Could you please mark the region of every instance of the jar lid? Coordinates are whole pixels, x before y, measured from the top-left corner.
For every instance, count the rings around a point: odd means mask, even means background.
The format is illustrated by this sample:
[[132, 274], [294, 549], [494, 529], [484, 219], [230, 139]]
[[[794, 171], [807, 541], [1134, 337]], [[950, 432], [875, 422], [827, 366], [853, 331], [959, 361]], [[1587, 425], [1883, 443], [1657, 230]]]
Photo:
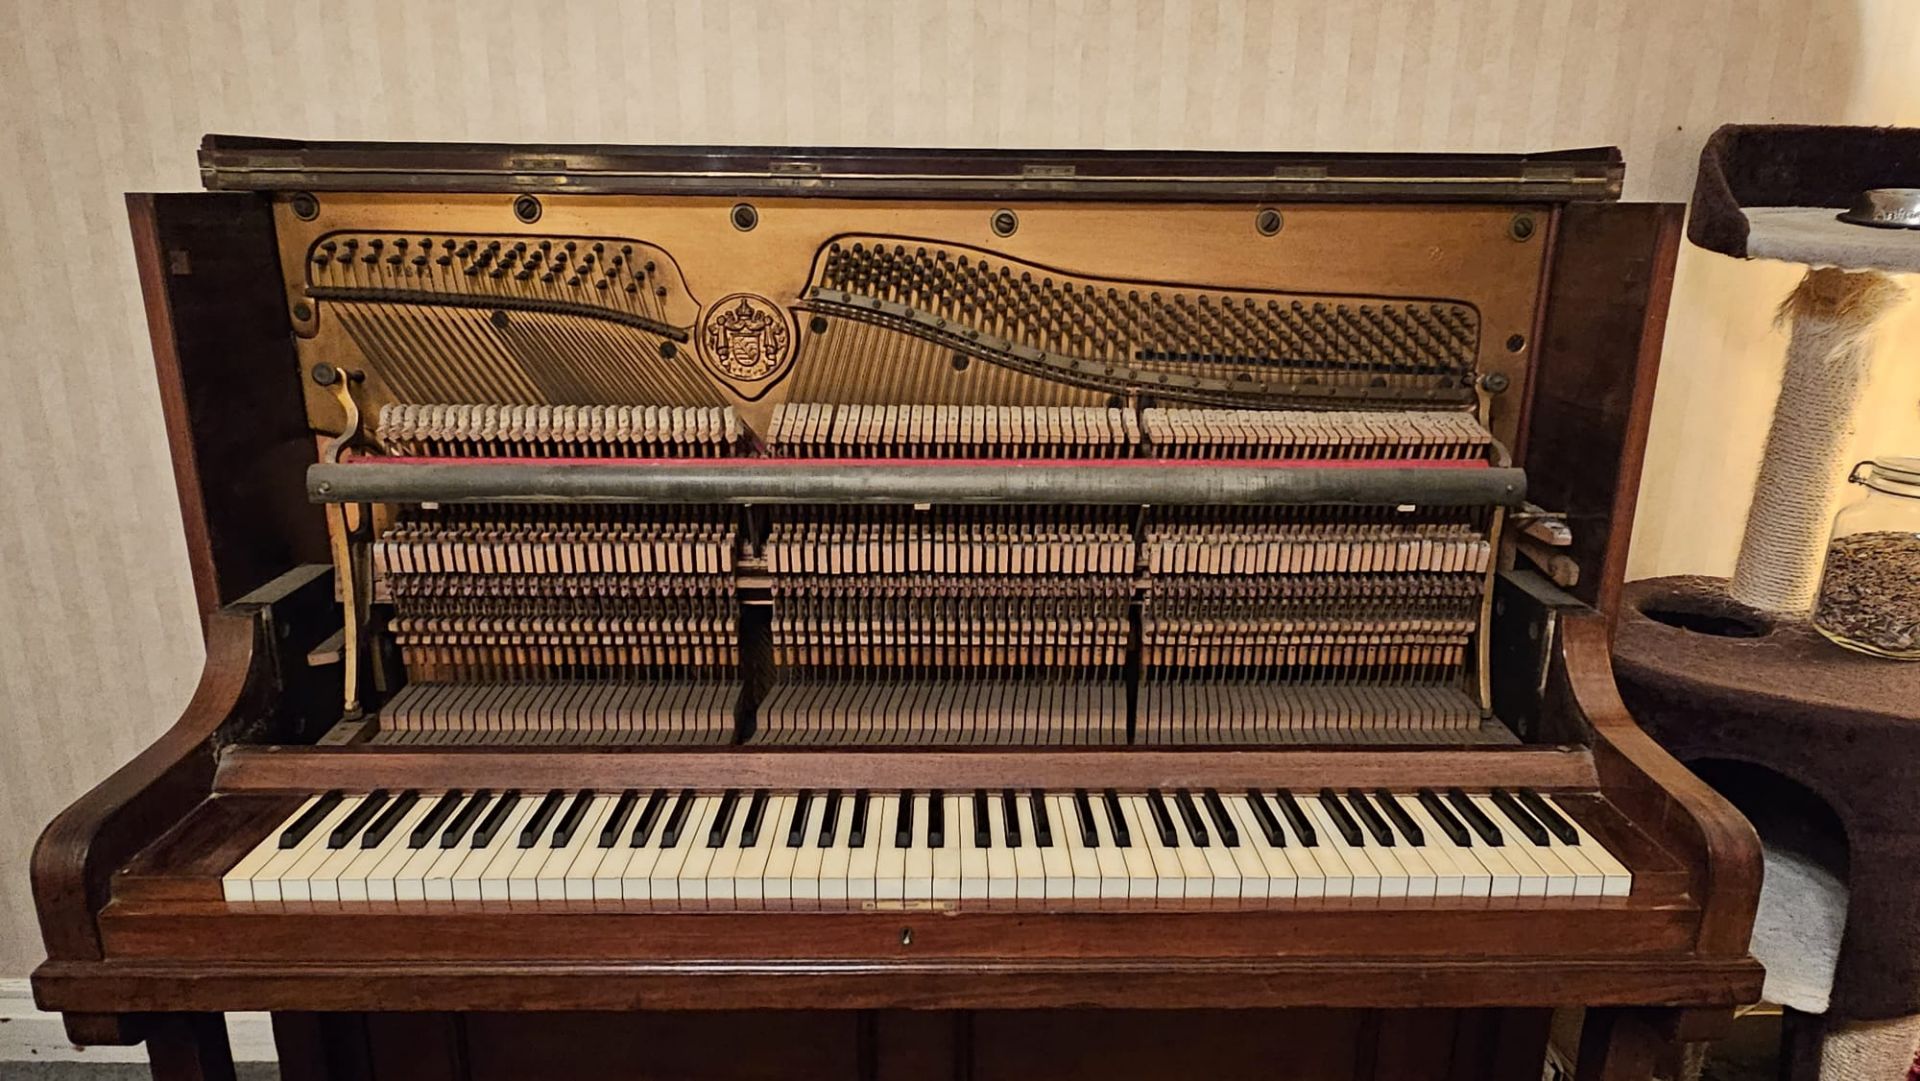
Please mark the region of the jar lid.
[[1920, 496], [1920, 457], [1884, 457], [1861, 463], [1854, 470], [1852, 479], [1880, 491], [1907, 496]]

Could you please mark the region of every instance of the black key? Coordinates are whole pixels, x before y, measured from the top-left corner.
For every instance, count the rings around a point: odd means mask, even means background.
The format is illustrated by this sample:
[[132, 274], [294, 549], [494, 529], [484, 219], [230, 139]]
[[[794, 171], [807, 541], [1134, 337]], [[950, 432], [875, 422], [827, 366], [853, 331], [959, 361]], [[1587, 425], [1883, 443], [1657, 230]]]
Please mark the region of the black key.
[[914, 798], [911, 790], [902, 790], [899, 795], [898, 809], [896, 819], [896, 832], [894, 836], [894, 843], [896, 848], [911, 848], [913, 843], [912, 829], [914, 809]]
[[472, 848], [479, 849], [489, 846], [498, 831], [521, 798], [521, 792], [516, 789], [506, 791], [488, 812], [474, 832], [472, 838]]
[[564, 847], [569, 844], [581, 821], [584, 817], [594, 797], [592, 789], [584, 789], [577, 792], [573, 800], [562, 815], [551, 838], [551, 847], [556, 849]]
[[1304, 847], [1311, 848], [1318, 847], [1317, 832], [1312, 822], [1298, 805], [1292, 793], [1284, 788], [1275, 790], [1275, 798], [1279, 805], [1283, 815]]
[[1563, 843], [1570, 846], [1578, 846], [1580, 842], [1577, 829], [1554, 808], [1536, 791], [1530, 788], [1521, 788], [1519, 792], [1519, 800], [1547, 830]]
[[1328, 814], [1336, 828], [1352, 847], [1364, 847], [1365, 841], [1360, 827], [1330, 788], [1322, 788], [1318, 796], [1319, 801]]
[[410, 789], [403, 792], [369, 828], [361, 837], [360, 845], [362, 849], [371, 849], [381, 844], [392, 831], [418, 801], [419, 796], [417, 790]]
[[458, 845], [477, 820], [492, 798], [492, 792], [487, 789], [476, 790], [450, 822], [440, 837], [439, 844], [442, 849], [451, 849]]
[[419, 849], [425, 847], [441, 829], [460, 804], [463, 793], [458, 789], [445, 792], [425, 817], [410, 832], [408, 843], [410, 849]]
[[755, 847], [764, 824], [766, 810], [770, 796], [768, 789], [756, 789], [750, 802], [746, 817], [743, 823], [739, 846], [744, 849]]
[[1497, 827], [1459, 787], [1452, 787], [1447, 794], [1447, 800], [1469, 827], [1491, 847], [1504, 847], [1504, 837]]
[[285, 851], [296, 846], [337, 808], [344, 798], [342, 790], [335, 789], [326, 793], [305, 812], [281, 832], [277, 847]]
[[841, 791], [837, 789], [828, 791], [825, 800], [817, 846], [824, 849], [832, 845], [837, 829], [841, 799]]
[[330, 832], [326, 847], [336, 850], [344, 848], [378, 812], [389, 801], [390, 793], [385, 789], [378, 789], [369, 793], [343, 821]]
[[1424, 832], [1393, 795], [1385, 789], [1376, 789], [1374, 795], [1375, 799], [1385, 811], [1387, 817], [1411, 847], [1425, 847]]
[[935, 789], [929, 793], [927, 832], [927, 846], [932, 849], [944, 848], [945, 836], [944, 790]]
[[869, 793], [864, 789], [855, 791], [853, 802], [849, 836], [849, 847], [857, 849], [865, 847], [868, 821]]
[[[672, 809], [668, 814], [660, 839], [660, 848], [667, 849], [676, 847], [685, 828], [696, 798], [694, 789], [689, 788], [681, 790]], [[636, 829], [636, 840], [639, 835]]]
[[731, 822], [738, 806], [739, 790], [730, 788], [723, 791], [720, 803], [706, 839], [706, 848], [722, 848], [730, 832]]
[[991, 847], [991, 828], [987, 797], [984, 790], [976, 790], [973, 795], [972, 802], [973, 829], [974, 847], [984, 849]]
[[1519, 828], [1522, 834], [1535, 845], [1543, 847], [1549, 845], [1549, 834], [1514, 798], [1509, 792], [1502, 788], [1493, 788], [1491, 792], [1491, 797], [1496, 807]]
[[649, 843], [654, 827], [671, 813], [667, 802], [670, 797], [665, 789], [655, 789], [651, 794], [638, 819], [629, 840], [629, 847], [639, 849]]
[[565, 797], [561, 790], [550, 790], [526, 822], [519, 836], [517, 846], [522, 849], [532, 848], [544, 833], [547, 825], [558, 812]]
[[1454, 844], [1464, 848], [1471, 848], [1471, 835], [1467, 830], [1452, 814], [1432, 789], [1423, 787], [1417, 791], [1416, 798]]
[[1021, 848], [1023, 840], [1020, 823], [1017, 813], [1016, 795], [1010, 788], [1002, 792], [1003, 830], [1009, 848]]
[[1274, 815], [1266, 800], [1256, 788], [1248, 788], [1247, 797], [1255, 815], [1256, 821], [1270, 844], [1276, 848], [1285, 847], [1285, 835], [1279, 821]]
[[1180, 842], [1172, 818], [1165, 805], [1158, 789], [1152, 789], [1147, 792], [1146, 796], [1153, 823], [1163, 845], [1169, 848], [1177, 848]]
[[1083, 846], [1090, 849], [1098, 847], [1099, 840], [1091, 806], [1086, 790], [1077, 788], [1074, 792], [1073, 801], [1082, 838]]
[[611, 813], [604, 823], [596, 842], [597, 847], [604, 849], [613, 847], [633, 810], [637, 799], [637, 791], [633, 789], [625, 789], [617, 799]]
[[1240, 841], [1238, 829], [1217, 790], [1210, 788], [1203, 791], [1203, 802], [1221, 838], [1223, 845], [1229, 848], [1239, 847]]
[[1387, 823], [1359, 788], [1350, 788], [1347, 793], [1347, 801], [1359, 817], [1362, 824], [1382, 847], [1395, 847], [1395, 837]]
[[1180, 789], [1175, 792], [1175, 805], [1188, 830], [1188, 835], [1196, 847], [1208, 847], [1210, 843], [1210, 835], [1187, 789]]
[[1053, 837], [1050, 818], [1048, 814], [1044, 790], [1034, 789], [1029, 793], [1030, 809], [1034, 824], [1035, 843], [1037, 847], [1048, 848], [1053, 846]]
[[797, 848], [804, 844], [807, 824], [811, 814], [812, 790], [801, 790], [796, 797], [797, 802], [793, 820], [785, 841], [786, 847]]
[[1121, 848], [1131, 848], [1131, 835], [1116, 790], [1108, 787], [1103, 793], [1103, 800], [1105, 804], [1115, 845]]

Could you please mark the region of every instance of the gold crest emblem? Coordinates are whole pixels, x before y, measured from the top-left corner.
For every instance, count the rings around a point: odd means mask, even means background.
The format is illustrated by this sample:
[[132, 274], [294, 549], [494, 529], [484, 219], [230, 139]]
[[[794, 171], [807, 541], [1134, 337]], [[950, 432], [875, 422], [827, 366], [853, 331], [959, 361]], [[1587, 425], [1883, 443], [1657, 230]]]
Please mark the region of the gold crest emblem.
[[721, 374], [732, 379], [747, 381], [763, 380], [780, 371], [790, 354], [791, 334], [785, 313], [767, 299], [753, 294], [739, 293], [724, 298], [709, 310], [703, 323], [702, 336], [708, 362]]

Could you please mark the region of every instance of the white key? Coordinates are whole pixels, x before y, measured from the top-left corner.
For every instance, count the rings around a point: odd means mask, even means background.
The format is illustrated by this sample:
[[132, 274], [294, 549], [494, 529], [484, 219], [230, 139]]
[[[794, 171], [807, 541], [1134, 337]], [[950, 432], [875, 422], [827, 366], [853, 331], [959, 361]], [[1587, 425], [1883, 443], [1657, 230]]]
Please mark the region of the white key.
[[869, 814], [878, 813], [878, 817], [870, 817], [868, 844], [876, 848], [875, 881], [875, 898], [880, 901], [902, 901], [905, 896], [907, 869], [907, 850], [897, 846], [896, 841], [901, 801], [897, 794], [873, 797], [875, 806]]
[[618, 795], [596, 795], [585, 814], [580, 820], [571, 843], [544, 867], [535, 889], [539, 899], [593, 900], [593, 876], [610, 849], [599, 848], [599, 838], [618, 801]]
[[[639, 847], [634, 847], [633, 841], [653, 794], [647, 792], [636, 804], [633, 812], [616, 833], [613, 849], [606, 856], [595, 875], [594, 894], [596, 902], [608, 897], [616, 901], [652, 903], [654, 884], [653, 873], [668, 851], [659, 845], [669, 817], [679, 798], [678, 792], [670, 790], [663, 794], [655, 815], [648, 823]], [[664, 900], [673, 901], [677, 895], [666, 895]]]
[[1504, 817], [1489, 797], [1469, 795], [1469, 798], [1500, 834], [1504, 843], [1498, 850], [1520, 876], [1520, 897], [1543, 897], [1548, 895], [1550, 875], [1531, 851], [1517, 829], [1510, 829]]
[[[828, 898], [824, 891], [828, 887], [822, 876], [828, 850], [820, 847], [818, 840], [827, 805], [825, 794], [816, 794], [811, 802], [812, 812], [808, 817], [799, 848], [794, 851], [791, 879], [796, 904], [811, 908], [827, 906], [843, 907], [845, 891], [843, 874], [834, 897]], [[835, 838], [836, 843], [844, 838], [846, 818], [843, 806]], [[776, 845], [785, 846], [786, 833], [782, 831], [775, 840]]]
[[[422, 861], [418, 877], [421, 898], [430, 901], [451, 901], [454, 897], [453, 876], [472, 854], [470, 839], [502, 794], [492, 791], [482, 799], [477, 792], [467, 794], [447, 822], [428, 842], [427, 851], [433, 853], [431, 858]], [[451, 846], [442, 846], [448, 827], [461, 818], [469, 804], [475, 804], [480, 810]], [[401, 900], [409, 899], [408, 892], [402, 891]], [[408, 871], [412, 871], [415, 865], [409, 864]]]
[[[458, 845], [453, 849], [443, 849], [440, 842], [448, 827], [475, 794], [468, 792], [455, 801], [452, 811], [424, 838], [424, 845], [418, 849], [409, 848], [409, 857], [397, 867], [391, 869], [394, 899], [400, 902], [411, 902], [432, 899], [450, 899], [451, 895], [446, 876], [457, 863]], [[437, 879], [433, 878], [434, 870], [445, 864], [444, 871]], [[436, 806], [443, 795], [435, 800]], [[370, 883], [370, 889], [378, 888]], [[430, 885], [433, 896], [429, 896]]]
[[882, 825], [884, 797], [870, 795], [867, 800], [865, 837], [860, 847], [850, 847], [853, 822], [853, 806], [858, 796], [849, 796], [847, 818], [841, 828], [842, 843], [848, 845], [849, 855], [846, 884], [846, 895], [850, 907], [860, 908], [862, 903], [875, 900], [878, 895], [877, 878], [880, 855], [884, 847], [891, 844], [891, 836], [883, 834]]
[[294, 902], [313, 901], [311, 879], [315, 872], [338, 852], [327, 847], [328, 834], [350, 816], [364, 797], [360, 796], [345, 797], [330, 817], [304, 839], [298, 850], [298, 856], [279, 874], [280, 900]]
[[962, 807], [963, 797], [949, 794], [943, 796], [945, 825], [943, 846], [932, 850], [932, 870], [931, 897], [935, 900], [952, 901], [961, 898], [963, 854], [967, 851], [971, 838], [967, 827], [969, 820]]
[[[1246, 796], [1223, 794], [1221, 800], [1237, 825], [1241, 840], [1241, 851], [1259, 863], [1262, 895], [1267, 898], [1292, 898], [1298, 895], [1298, 878], [1284, 848], [1277, 848], [1269, 840]], [[1242, 868], [1243, 883], [1253, 881], [1244, 862]], [[1243, 885], [1243, 897], [1247, 891]]]
[[[1247, 829], [1229, 805], [1227, 797], [1223, 795], [1220, 801], [1233, 828], [1237, 843], [1229, 847], [1219, 823], [1212, 815], [1203, 797], [1199, 805], [1214, 833], [1213, 842], [1234, 863], [1239, 886], [1239, 896], [1247, 907], [1264, 907], [1273, 894], [1273, 884], [1265, 863], [1254, 847], [1254, 841]], [[1282, 896], [1292, 895], [1288, 889]]]
[[[1174, 799], [1168, 793], [1162, 793], [1162, 803], [1171, 821], [1176, 840], [1170, 851], [1179, 864], [1184, 882], [1184, 897], [1188, 899], [1211, 898], [1216, 897], [1213, 866], [1204, 853], [1194, 845]], [[1147, 800], [1147, 812], [1152, 817], [1152, 802]]]
[[1444, 808], [1468, 830], [1471, 855], [1486, 869], [1490, 877], [1489, 897], [1508, 898], [1522, 896], [1521, 870], [1508, 859], [1504, 847], [1491, 846], [1482, 838], [1452, 801], [1443, 797]]
[[1543, 798], [1578, 832], [1580, 851], [1603, 876], [1602, 896], [1613, 897], [1629, 896], [1632, 888], [1632, 875], [1629, 869], [1595, 839], [1568, 811], [1555, 796], [1544, 796]]
[[223, 898], [229, 902], [250, 902], [254, 900], [253, 881], [264, 874], [265, 869], [270, 862], [287, 853], [278, 846], [279, 837], [291, 823], [297, 820], [321, 800], [321, 795], [314, 795], [303, 801], [297, 810], [278, 824], [222, 878]]
[[[693, 795], [680, 830], [675, 836], [673, 845], [669, 847], [662, 842], [667, 823], [665, 818], [648, 840], [647, 847], [659, 850], [647, 876], [649, 899], [658, 905], [682, 902], [680, 889], [682, 869], [692, 853], [704, 843], [704, 821], [712, 812], [718, 797]], [[675, 794], [672, 807], [677, 808], [683, 796]], [[665, 813], [671, 815], [671, 808]]]
[[[1200, 798], [1191, 794], [1190, 801], [1199, 819], [1199, 832], [1195, 830], [1182, 811], [1177, 800], [1170, 799], [1169, 804], [1174, 816], [1176, 827], [1186, 848], [1198, 852], [1205, 861], [1213, 882], [1213, 898], [1225, 900], [1239, 900], [1242, 894], [1242, 884], [1238, 864], [1227, 851]], [[1205, 836], [1206, 844], [1200, 844], [1198, 836]]]
[[1054, 827], [1054, 842], [1066, 852], [1071, 875], [1067, 896], [1078, 901], [1096, 899], [1100, 892], [1100, 868], [1095, 851], [1085, 846], [1075, 802], [1071, 796], [1050, 795], [1045, 799]]
[[720, 847], [714, 850], [705, 874], [707, 882], [707, 898], [709, 907], [731, 908], [736, 900], [736, 872], [743, 849], [741, 842], [749, 809], [753, 798], [751, 791], [743, 791], [737, 796], [730, 820], [726, 825]]
[[1125, 899], [1129, 896], [1130, 874], [1123, 850], [1118, 844], [1107, 804], [1102, 793], [1088, 792], [1093, 827], [1099, 844], [1093, 851], [1099, 876], [1098, 897], [1105, 899]]
[[[960, 899], [984, 901], [996, 896], [992, 877], [995, 863], [992, 853], [997, 846], [1000, 831], [994, 829], [991, 799], [984, 801], [986, 807], [979, 813], [985, 818], [985, 822], [976, 822], [976, 803], [971, 795], [957, 801], [965, 816], [964, 826], [949, 842], [960, 844]], [[989, 844], [983, 848], [976, 845], [976, 836], [980, 827], [985, 827]], [[1011, 887], [1010, 851], [1005, 862]]]
[[1395, 794], [1394, 801], [1419, 829], [1424, 843], [1418, 850], [1435, 897], [1458, 897], [1466, 894], [1466, 873], [1455, 856], [1455, 845], [1421, 811], [1415, 797]]
[[845, 908], [849, 894], [849, 870], [853, 852], [848, 843], [854, 797], [852, 793], [842, 793], [839, 797], [834, 829], [829, 846], [819, 850], [818, 882], [822, 907]]
[[1161, 838], [1145, 796], [1128, 796], [1125, 801], [1136, 844], [1143, 845], [1153, 864], [1156, 902], [1163, 907], [1174, 907], [1186, 897], [1186, 883], [1183, 865], [1176, 850], [1166, 847]]
[[1385, 823], [1394, 842], [1391, 851], [1405, 874], [1406, 896], [1421, 899], [1433, 898], [1438, 895], [1439, 877], [1428, 857], [1425, 834], [1422, 830], [1423, 845], [1416, 846], [1404, 835], [1392, 815], [1388, 813], [1384, 799], [1376, 792], [1366, 794], [1369, 803]]
[[311, 900], [318, 902], [338, 902], [342, 900], [338, 879], [362, 853], [358, 840], [391, 805], [391, 796], [368, 820], [360, 824], [360, 828], [337, 849], [331, 847], [330, 838], [326, 842], [330, 855], [308, 876], [308, 889]]
[[785, 909], [793, 907], [795, 898], [795, 869], [801, 851], [786, 846], [786, 837], [791, 828], [794, 815], [798, 813], [798, 798], [787, 801], [774, 828], [777, 837], [767, 856], [761, 886], [763, 907]]
[[1350, 887], [1352, 897], [1378, 897], [1380, 893], [1380, 878], [1377, 870], [1364, 853], [1347, 843], [1322, 805], [1316, 794], [1297, 798], [1298, 804], [1316, 828], [1320, 848], [1336, 854], [1351, 876]]
[[926, 841], [930, 819], [930, 794], [921, 792], [912, 795], [910, 830], [908, 840], [909, 846], [905, 851], [902, 898], [909, 901], [926, 901], [932, 899], [934, 854]]
[[[487, 857], [473, 877], [478, 890], [478, 899], [486, 901], [504, 901], [508, 899], [508, 878], [526, 851], [517, 847], [519, 834], [536, 809], [539, 799], [523, 795], [502, 822], [499, 831], [482, 851]], [[464, 864], [454, 878], [456, 900], [464, 899], [460, 891], [471, 865]]]
[[784, 847], [786, 838], [786, 825], [796, 809], [796, 797], [770, 794], [763, 809], [760, 829], [753, 845], [741, 850], [734, 868], [734, 895], [737, 906], [750, 909], [764, 908], [766, 871], [770, 859], [777, 847]]
[[[682, 839], [680, 845], [688, 850], [676, 873], [676, 885], [680, 906], [690, 908], [704, 907], [709, 898], [710, 883], [706, 873], [719, 849], [709, 846], [709, 836], [720, 816], [723, 795], [705, 797], [701, 806], [699, 822]], [[729, 833], [738, 829], [739, 814], [737, 806], [727, 828]]]
[[1132, 799], [1123, 795], [1118, 800], [1122, 824], [1126, 827], [1130, 844], [1116, 849], [1122, 859], [1126, 876], [1125, 896], [1134, 901], [1150, 903], [1157, 899], [1159, 887], [1154, 861], [1143, 835], [1143, 826], [1137, 821]]
[[1015, 818], [1019, 826], [1021, 845], [1013, 850], [1017, 900], [1022, 901], [1046, 900], [1048, 871], [1035, 837], [1029, 797], [1016, 792], [1012, 798]]
[[[1397, 847], [1383, 846], [1367, 828], [1364, 821], [1345, 796], [1335, 795], [1361, 830], [1361, 844], [1357, 846], [1373, 865], [1379, 879], [1379, 897], [1407, 897], [1409, 892], [1409, 877], [1399, 857]], [[1330, 823], [1333, 815], [1322, 805], [1321, 809], [1326, 812]]]
[[[507, 900], [512, 901], [532, 901], [537, 899], [537, 884], [544, 867], [557, 854], [551, 843], [551, 839], [574, 798], [573, 794], [563, 792], [556, 807], [529, 846], [521, 850], [521, 856], [507, 873]], [[533, 821], [531, 814], [511, 841], [518, 847], [520, 836]], [[537, 811], [538, 804], [548, 797], [543, 793], [535, 802]]]
[[[1073, 897], [1073, 870], [1062, 833], [1064, 825], [1049, 805], [1047, 817], [1053, 844], [1040, 847], [1037, 833], [1028, 833], [1024, 839], [1030, 845], [1035, 845], [1044, 870], [1043, 897], [1050, 901], [1067, 900]], [[1031, 817], [1036, 814], [1032, 797], [1029, 793], [1019, 796], [1020, 808]], [[1043, 797], [1042, 806], [1048, 805]]]
[[392, 875], [414, 852], [407, 846], [412, 829], [430, 813], [435, 798], [422, 793], [382, 840], [371, 848], [359, 848], [359, 854], [341, 874], [337, 882], [340, 898], [344, 902], [389, 902], [394, 900]]

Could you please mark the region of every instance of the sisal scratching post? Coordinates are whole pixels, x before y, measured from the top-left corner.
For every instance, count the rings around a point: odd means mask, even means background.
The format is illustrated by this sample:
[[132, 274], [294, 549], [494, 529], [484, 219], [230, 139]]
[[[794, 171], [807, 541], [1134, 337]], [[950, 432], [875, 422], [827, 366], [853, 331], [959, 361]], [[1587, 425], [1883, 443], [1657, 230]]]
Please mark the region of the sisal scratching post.
[[1871, 365], [1873, 337], [1878, 323], [1906, 294], [1894, 280], [1881, 272], [1812, 268], [1780, 308], [1779, 319], [1792, 327], [1782, 386], [1766, 442], [1761, 468], [1729, 592], [1736, 601], [1771, 613], [1800, 614], [1811, 609], [1839, 487], [1847, 465], [1843, 457]]

